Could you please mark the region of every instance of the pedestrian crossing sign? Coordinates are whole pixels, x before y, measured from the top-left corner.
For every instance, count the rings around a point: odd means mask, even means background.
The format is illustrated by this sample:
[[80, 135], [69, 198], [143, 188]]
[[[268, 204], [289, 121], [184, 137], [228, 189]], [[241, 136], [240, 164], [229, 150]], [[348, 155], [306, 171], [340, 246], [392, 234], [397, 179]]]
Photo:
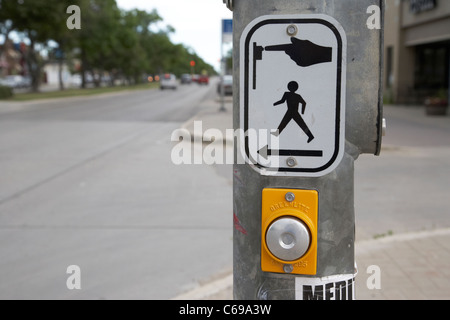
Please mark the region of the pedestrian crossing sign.
[[245, 161], [263, 175], [318, 177], [328, 174], [336, 168], [342, 159], [345, 146], [345, 103], [346, 81], [346, 35], [340, 24], [332, 17], [320, 14], [274, 15], [257, 18], [244, 29], [240, 42], [240, 125], [244, 132], [244, 138], [240, 148]]

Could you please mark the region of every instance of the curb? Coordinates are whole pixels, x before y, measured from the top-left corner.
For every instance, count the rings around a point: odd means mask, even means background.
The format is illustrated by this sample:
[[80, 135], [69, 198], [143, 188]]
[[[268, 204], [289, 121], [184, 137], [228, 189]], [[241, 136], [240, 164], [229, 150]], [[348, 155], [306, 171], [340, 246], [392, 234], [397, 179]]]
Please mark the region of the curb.
[[213, 134], [208, 134], [208, 129], [213, 129], [217, 130], [221, 132], [223, 144], [232, 146], [234, 143], [234, 137], [227, 137], [226, 130], [235, 130], [232, 128], [219, 127], [218, 125], [217, 128], [203, 127], [201, 132], [196, 132], [194, 129], [194, 122], [201, 121], [202, 123], [208, 119], [219, 118], [225, 116], [225, 118], [228, 111], [222, 112], [222, 111], [207, 109], [206, 106], [214, 105], [220, 103], [215, 99], [211, 99], [201, 104], [203, 105], [203, 110], [199, 111], [196, 115], [192, 117], [181, 125], [180, 129], [185, 130], [189, 132], [191, 137], [191, 141], [194, 142], [200, 141], [204, 143], [208, 144], [217, 139], [217, 137]]
[[232, 290], [233, 284], [233, 274], [229, 274], [222, 278], [214, 281], [202, 286], [200, 286], [190, 291], [177, 296], [170, 300], [206, 300], [211, 297], [220, 293], [227, 290]]

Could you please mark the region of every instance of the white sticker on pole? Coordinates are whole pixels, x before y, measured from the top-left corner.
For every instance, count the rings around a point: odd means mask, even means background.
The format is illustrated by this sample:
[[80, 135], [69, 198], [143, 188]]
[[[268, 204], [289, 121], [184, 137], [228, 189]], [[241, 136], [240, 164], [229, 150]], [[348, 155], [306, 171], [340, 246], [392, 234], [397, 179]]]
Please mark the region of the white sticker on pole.
[[338, 275], [334, 276], [319, 278], [301, 278], [299, 277], [295, 279], [295, 296], [296, 300], [355, 300], [355, 292], [354, 285], [355, 275]]
[[241, 37], [240, 50], [241, 71], [240, 76], [240, 124], [246, 135], [242, 150], [246, 162], [263, 175], [319, 177], [329, 173], [337, 167], [343, 157], [345, 144], [345, 100], [346, 78], [346, 34], [338, 22], [332, 17], [320, 14], [314, 15], [263, 16], [250, 23], [245, 29]]

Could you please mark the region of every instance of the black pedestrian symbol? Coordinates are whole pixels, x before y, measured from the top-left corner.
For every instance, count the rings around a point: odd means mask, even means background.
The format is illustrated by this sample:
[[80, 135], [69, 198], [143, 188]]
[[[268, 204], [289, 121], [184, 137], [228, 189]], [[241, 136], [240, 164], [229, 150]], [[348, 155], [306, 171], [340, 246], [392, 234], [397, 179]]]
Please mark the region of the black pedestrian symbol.
[[285, 92], [281, 100], [273, 104], [276, 106], [286, 103], [288, 109], [279, 126], [276, 132], [271, 134], [273, 134], [277, 136], [282, 133], [291, 120], [294, 120], [298, 125], [305, 133], [308, 137], [307, 143], [309, 143], [315, 138], [303, 119], [299, 112], [299, 107], [302, 103], [302, 114], [305, 114], [307, 104], [300, 94], [295, 93], [299, 88], [299, 84], [295, 81], [291, 81], [288, 85], [289, 92]]

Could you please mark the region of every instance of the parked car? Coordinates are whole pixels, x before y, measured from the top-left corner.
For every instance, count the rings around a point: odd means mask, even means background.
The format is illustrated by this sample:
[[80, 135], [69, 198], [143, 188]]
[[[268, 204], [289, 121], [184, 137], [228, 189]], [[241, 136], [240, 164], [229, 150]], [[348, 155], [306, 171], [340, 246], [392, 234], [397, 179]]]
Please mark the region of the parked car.
[[223, 89], [224, 95], [232, 95], [233, 93], [233, 76], [231, 75], [226, 75], [223, 77], [223, 81], [221, 80], [218, 84], [217, 90], [218, 94], [221, 94], [222, 84], [223, 82]]
[[196, 74], [195, 74], [190, 78], [192, 78], [192, 82], [197, 82], [197, 84], [200, 76]]
[[30, 77], [26, 77], [19, 75], [11, 75], [1, 79], [0, 80], [0, 85], [1, 85], [16, 89], [17, 88], [26, 88], [30, 87], [32, 83]]
[[181, 84], [191, 84], [192, 82], [192, 76], [189, 74], [183, 74], [181, 77]]
[[198, 83], [201, 84], [203, 84], [208, 85], [209, 83], [209, 77], [206, 75], [200, 75], [198, 79]]
[[172, 89], [176, 90], [178, 86], [178, 84], [176, 76], [172, 74], [165, 74], [160, 77], [160, 88], [161, 90], [168, 89]]

